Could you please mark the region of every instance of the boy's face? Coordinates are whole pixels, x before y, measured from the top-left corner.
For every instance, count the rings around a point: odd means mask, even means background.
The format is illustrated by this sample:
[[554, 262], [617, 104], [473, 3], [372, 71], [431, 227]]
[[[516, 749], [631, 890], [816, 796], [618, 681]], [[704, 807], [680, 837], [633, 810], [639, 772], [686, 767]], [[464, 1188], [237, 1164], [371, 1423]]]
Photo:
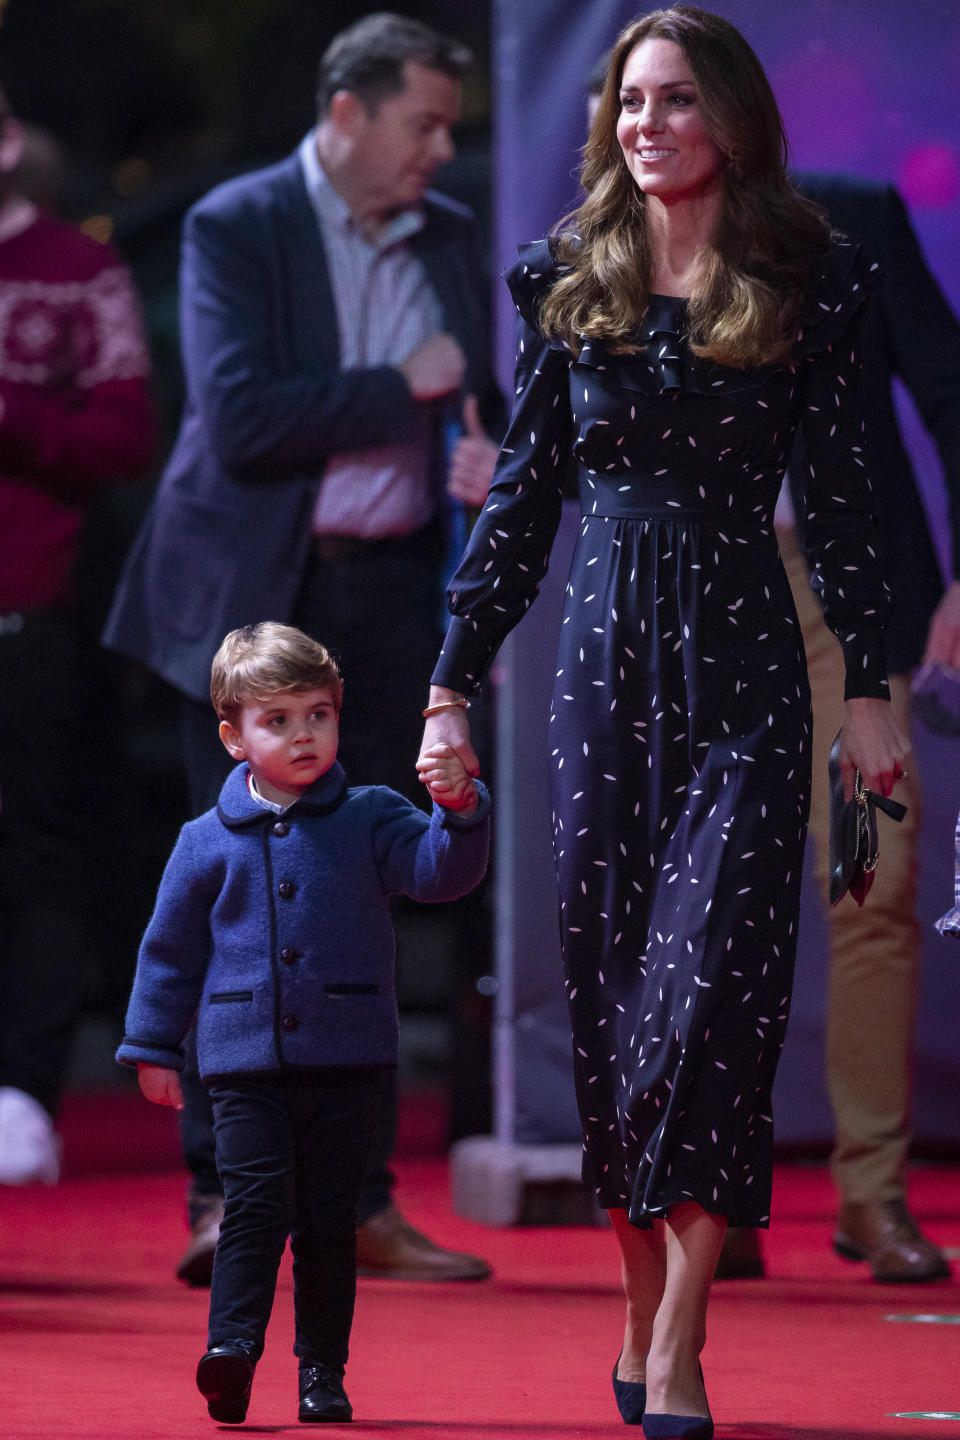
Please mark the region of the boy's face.
[[220, 737], [234, 760], [247, 760], [260, 794], [275, 803], [286, 804], [295, 799], [335, 763], [338, 744], [338, 717], [330, 690], [316, 688], [305, 691], [280, 692], [262, 701], [250, 701], [244, 705], [235, 726], [228, 721], [220, 722]]

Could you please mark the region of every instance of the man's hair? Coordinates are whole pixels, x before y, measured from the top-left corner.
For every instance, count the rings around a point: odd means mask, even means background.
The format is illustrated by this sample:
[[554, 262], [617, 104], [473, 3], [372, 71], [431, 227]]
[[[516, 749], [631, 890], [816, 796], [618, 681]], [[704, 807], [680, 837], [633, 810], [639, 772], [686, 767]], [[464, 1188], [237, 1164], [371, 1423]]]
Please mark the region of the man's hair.
[[360, 99], [369, 114], [375, 114], [383, 100], [404, 90], [406, 86], [405, 62], [412, 61], [458, 80], [473, 61], [472, 51], [457, 39], [442, 34], [415, 19], [386, 12], [378, 12], [367, 16], [336, 36], [322, 56], [319, 69], [317, 95], [318, 116], [324, 116], [334, 93], [343, 90], [350, 91]]
[[342, 679], [337, 665], [325, 647], [294, 627], [276, 622], [265, 622], [232, 630], [226, 635], [212, 662], [210, 691], [212, 703], [220, 719], [233, 723], [244, 705], [253, 701], [262, 702], [279, 693], [300, 692], [316, 688], [329, 690], [335, 709], [339, 714], [342, 695]]

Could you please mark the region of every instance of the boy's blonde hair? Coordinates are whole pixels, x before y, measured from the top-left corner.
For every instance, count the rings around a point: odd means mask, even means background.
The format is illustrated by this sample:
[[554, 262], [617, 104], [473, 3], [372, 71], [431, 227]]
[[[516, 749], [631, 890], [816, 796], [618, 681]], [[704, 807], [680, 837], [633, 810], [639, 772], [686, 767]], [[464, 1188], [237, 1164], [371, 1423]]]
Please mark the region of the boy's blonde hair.
[[336, 713], [340, 710], [343, 686], [339, 669], [326, 648], [295, 627], [270, 621], [235, 629], [226, 635], [212, 662], [210, 695], [219, 719], [233, 723], [243, 706], [251, 701], [265, 701], [275, 694], [320, 689], [329, 689]]

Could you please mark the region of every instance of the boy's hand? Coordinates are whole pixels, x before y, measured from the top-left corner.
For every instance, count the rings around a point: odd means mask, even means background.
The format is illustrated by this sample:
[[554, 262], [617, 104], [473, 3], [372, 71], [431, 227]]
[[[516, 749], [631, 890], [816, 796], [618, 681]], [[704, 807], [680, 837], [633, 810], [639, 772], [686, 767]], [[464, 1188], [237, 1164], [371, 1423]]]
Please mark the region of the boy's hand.
[[170, 1106], [179, 1111], [185, 1107], [178, 1072], [172, 1069], [144, 1063], [139, 1063], [138, 1068], [138, 1079], [140, 1088], [145, 1097], [154, 1103]]
[[417, 768], [421, 781], [426, 784], [434, 801], [444, 807], [466, 814], [472, 813], [477, 807], [477, 792], [475, 784], [455, 750], [449, 745], [440, 743], [429, 747], [422, 752], [417, 762]]

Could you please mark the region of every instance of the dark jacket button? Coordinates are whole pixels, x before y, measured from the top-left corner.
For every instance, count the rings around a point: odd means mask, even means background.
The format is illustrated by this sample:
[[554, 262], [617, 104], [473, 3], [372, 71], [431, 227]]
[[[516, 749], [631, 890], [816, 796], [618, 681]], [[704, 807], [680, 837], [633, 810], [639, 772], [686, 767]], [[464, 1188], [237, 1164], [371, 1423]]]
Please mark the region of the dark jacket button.
[[293, 947], [284, 947], [280, 953], [280, 958], [283, 963], [287, 965], [292, 965], [299, 958], [298, 953]]
[[279, 819], [271, 828], [273, 834], [281, 838], [287, 836], [290, 828], [288, 822]]
[[298, 1026], [298, 1021], [296, 1015], [288, 1014], [283, 1016], [281, 1021], [282, 1027], [285, 1031], [294, 1031]]
[[289, 880], [282, 880], [278, 887], [278, 893], [281, 899], [290, 899], [294, 896], [296, 889], [295, 884]]

